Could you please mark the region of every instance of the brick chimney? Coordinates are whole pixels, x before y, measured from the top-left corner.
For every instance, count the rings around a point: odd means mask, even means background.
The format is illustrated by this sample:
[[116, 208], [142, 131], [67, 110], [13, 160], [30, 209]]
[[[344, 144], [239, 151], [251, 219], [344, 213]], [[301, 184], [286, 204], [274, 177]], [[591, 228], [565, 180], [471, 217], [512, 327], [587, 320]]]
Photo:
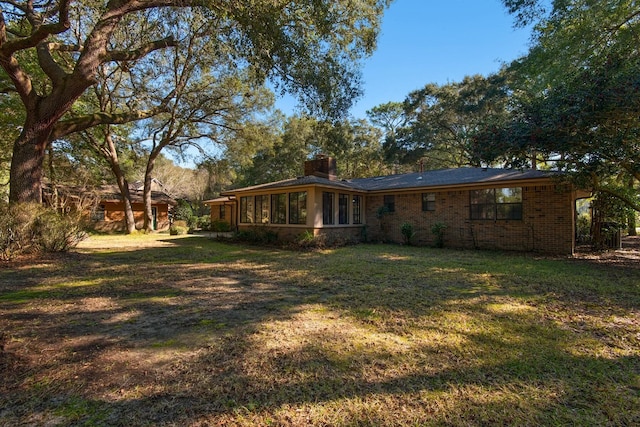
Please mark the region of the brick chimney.
[[304, 168], [304, 176], [315, 176], [332, 180], [336, 180], [336, 162], [334, 158], [322, 154], [318, 154], [315, 159], [305, 161]]

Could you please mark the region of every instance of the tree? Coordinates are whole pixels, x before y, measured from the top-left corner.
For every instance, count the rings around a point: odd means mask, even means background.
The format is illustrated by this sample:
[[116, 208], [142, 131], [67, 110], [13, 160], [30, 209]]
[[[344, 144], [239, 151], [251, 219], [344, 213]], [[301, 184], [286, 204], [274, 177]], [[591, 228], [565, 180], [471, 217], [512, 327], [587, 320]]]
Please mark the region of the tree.
[[365, 113], [372, 124], [382, 129], [384, 135], [383, 148], [384, 156], [386, 161], [394, 165], [399, 165], [401, 158], [401, 154], [396, 139], [401, 129], [405, 126], [407, 118], [404, 113], [404, 105], [400, 102], [390, 102], [374, 107]]
[[379, 176], [389, 172], [385, 160], [381, 143], [382, 135], [379, 129], [372, 126], [365, 120], [360, 120], [345, 120], [331, 124], [326, 130], [326, 137], [319, 151], [333, 156], [340, 160], [337, 164], [339, 176], [343, 178], [354, 178]]
[[505, 74], [498, 74], [487, 77], [480, 76], [466, 77], [462, 82], [443, 85], [429, 84], [422, 89], [410, 93], [404, 102], [405, 126], [397, 131], [394, 150], [404, 164], [420, 162], [428, 169], [469, 166], [479, 166], [473, 152], [472, 136], [487, 116], [497, 117], [505, 114], [508, 98]]
[[[132, 68], [143, 58], [176, 45], [170, 26], [165, 25], [167, 16], [179, 15], [182, 8], [203, 7], [208, 15], [220, 23], [215, 28], [218, 32], [208, 35], [218, 41], [220, 48], [218, 54], [236, 59], [237, 66], [247, 68], [256, 80], [275, 79], [278, 89], [298, 94], [309, 108], [335, 115], [342, 114], [358, 94], [358, 75], [359, 59], [373, 51], [382, 12], [391, 0], [333, 1], [307, 1], [286, 2], [263, 0], [236, 2], [213, 0], [205, 3], [194, 0], [125, 0], [94, 3], [69, 0], [48, 1], [42, 0], [17, 1], [3, 0], [0, 16], [0, 65], [8, 76], [21, 101], [25, 116], [21, 132], [14, 142], [12, 151], [10, 201], [39, 201], [44, 154], [51, 140], [100, 124], [121, 123], [132, 118], [95, 114], [71, 118], [64, 116], [86, 90], [96, 83], [96, 72], [101, 65], [119, 61]], [[27, 52], [36, 52], [37, 65], [42, 74], [27, 74], [23, 61]], [[125, 33], [127, 37], [113, 37], [118, 32]]]
[[553, 3], [549, 9], [543, 9], [544, 2], [533, 0], [505, 0], [505, 4], [515, 16], [519, 25], [535, 24], [534, 45], [528, 55], [509, 66], [515, 78], [512, 88], [514, 95], [513, 114], [510, 120], [485, 127], [477, 136], [478, 146], [486, 158], [501, 157], [512, 163], [522, 162], [528, 153], [537, 152], [570, 174], [571, 178], [577, 185], [614, 196], [636, 210], [640, 210], [640, 199], [638, 185], [640, 178], [640, 54], [638, 49], [640, 38], [640, 5], [633, 1], [601, 2], [574, 0]]

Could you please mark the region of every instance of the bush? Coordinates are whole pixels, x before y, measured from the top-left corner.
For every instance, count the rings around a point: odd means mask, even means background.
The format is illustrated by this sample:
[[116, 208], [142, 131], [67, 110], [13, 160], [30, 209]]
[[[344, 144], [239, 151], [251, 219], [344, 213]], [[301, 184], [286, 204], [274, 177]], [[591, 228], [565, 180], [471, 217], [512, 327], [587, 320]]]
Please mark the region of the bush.
[[202, 230], [209, 231], [212, 229], [212, 225], [211, 218], [209, 215], [204, 215], [197, 218], [197, 227]]
[[172, 235], [183, 235], [188, 233], [190, 229], [189, 228], [189, 227], [177, 225], [174, 224], [170, 226], [169, 230], [169, 234]]
[[221, 220], [214, 220], [211, 224], [211, 231], [220, 232], [227, 232], [231, 231], [231, 227], [229, 223], [225, 221]]
[[313, 232], [309, 230], [306, 230], [298, 236], [295, 242], [296, 245], [301, 248], [320, 248], [325, 247], [326, 243], [326, 236], [323, 235], [315, 236]]
[[411, 239], [414, 237], [415, 233], [413, 230], [413, 228], [412, 224], [406, 222], [401, 225], [401, 233], [403, 237], [404, 243], [408, 245], [411, 245]]
[[251, 228], [247, 230], [243, 230], [236, 233], [235, 238], [240, 241], [243, 241], [251, 243], [264, 244], [270, 244], [275, 243], [278, 239], [277, 233], [265, 227], [257, 226]]
[[435, 246], [438, 248], [443, 248], [444, 246], [444, 232], [447, 227], [447, 225], [441, 222], [436, 222], [438, 223], [433, 224], [431, 228], [432, 235], [433, 233], [435, 237]]
[[39, 204], [28, 203], [30, 204], [19, 204], [5, 205], [0, 208], [0, 251], [3, 259], [9, 259], [16, 255], [23, 253], [44, 252], [64, 252], [74, 247], [86, 237], [84, 226], [80, 213], [63, 214]]

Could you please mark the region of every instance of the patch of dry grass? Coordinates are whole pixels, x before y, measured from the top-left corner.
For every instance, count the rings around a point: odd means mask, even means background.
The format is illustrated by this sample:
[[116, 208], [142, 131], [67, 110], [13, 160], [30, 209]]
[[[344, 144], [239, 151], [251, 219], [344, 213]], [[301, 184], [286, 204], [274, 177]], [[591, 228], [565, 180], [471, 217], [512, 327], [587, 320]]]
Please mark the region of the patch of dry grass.
[[201, 237], [156, 235], [128, 237], [95, 236], [70, 255], [0, 268], [0, 322], [4, 348], [0, 353], [0, 425], [495, 425], [633, 425], [640, 421], [640, 269], [568, 259], [550, 260], [521, 255], [374, 245], [301, 253], [224, 244]]

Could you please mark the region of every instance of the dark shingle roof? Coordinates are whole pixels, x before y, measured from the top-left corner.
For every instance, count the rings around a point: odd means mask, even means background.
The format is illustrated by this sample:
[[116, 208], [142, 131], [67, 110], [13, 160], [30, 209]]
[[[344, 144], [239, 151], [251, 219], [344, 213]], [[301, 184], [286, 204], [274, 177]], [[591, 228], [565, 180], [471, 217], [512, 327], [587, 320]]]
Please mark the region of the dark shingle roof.
[[361, 178], [346, 180], [334, 180], [313, 176], [306, 176], [231, 190], [224, 192], [223, 195], [230, 195], [241, 192], [259, 191], [310, 185], [320, 185], [340, 189], [365, 191], [380, 191], [425, 188], [458, 187], [479, 184], [497, 184], [503, 182], [526, 180], [546, 179], [558, 175], [557, 172], [534, 170], [522, 170], [483, 168], [452, 168], [448, 169], [376, 177], [372, 178]]
[[453, 168], [448, 169], [378, 177], [353, 179], [349, 181], [356, 188], [368, 191], [376, 191], [431, 187], [450, 187], [478, 184], [487, 184], [511, 181], [550, 178], [558, 173], [536, 170], [519, 170], [484, 168]]
[[319, 185], [337, 188], [340, 189], [351, 190], [355, 188], [348, 181], [342, 180], [328, 180], [330, 179], [309, 175], [311, 176], [306, 176], [268, 183], [231, 190], [223, 192], [222, 195], [228, 195], [240, 192], [257, 191], [283, 188], [294, 187], [298, 186]]

